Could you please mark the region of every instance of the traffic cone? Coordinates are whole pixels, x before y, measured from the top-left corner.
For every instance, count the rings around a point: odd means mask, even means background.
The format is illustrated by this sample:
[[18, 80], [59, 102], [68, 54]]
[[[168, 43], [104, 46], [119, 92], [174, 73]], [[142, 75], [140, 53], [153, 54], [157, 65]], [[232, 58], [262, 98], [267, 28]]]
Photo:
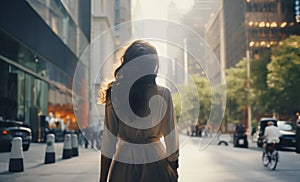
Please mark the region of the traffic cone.
[[12, 141], [11, 153], [10, 155], [9, 168], [9, 172], [20, 172], [24, 171], [23, 157], [22, 142], [22, 138], [20, 137], [14, 137]]
[[78, 156], [79, 155], [78, 152], [78, 138], [76, 134], [72, 134], [71, 136], [72, 146], [72, 154], [73, 158], [74, 156]]
[[72, 157], [72, 153], [71, 138], [71, 134], [66, 134], [64, 138], [64, 144], [63, 151], [63, 155], [62, 159], [68, 159]]
[[46, 147], [46, 151], [44, 163], [46, 164], [55, 163], [55, 150], [54, 146], [55, 140], [55, 135], [53, 134], [48, 134], [47, 137]]

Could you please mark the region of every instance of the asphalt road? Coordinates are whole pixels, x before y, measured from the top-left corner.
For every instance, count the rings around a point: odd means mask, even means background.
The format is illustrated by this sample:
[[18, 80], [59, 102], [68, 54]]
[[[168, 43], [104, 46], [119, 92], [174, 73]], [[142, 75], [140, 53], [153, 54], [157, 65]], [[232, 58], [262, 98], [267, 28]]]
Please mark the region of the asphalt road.
[[199, 148], [200, 138], [191, 138], [188, 145], [183, 146], [181, 152], [180, 169], [180, 181], [184, 182], [201, 181], [226, 181], [231, 182], [235, 181], [252, 182], [263, 182], [267, 181], [278, 182], [299, 182], [300, 178], [300, 154], [297, 154], [293, 151], [279, 151], [279, 163], [275, 171], [272, 171], [262, 165], [261, 159], [262, 149], [256, 147], [255, 143], [250, 143], [249, 148], [235, 148], [230, 142], [228, 146], [222, 145], [217, 145], [217, 140], [203, 149]]

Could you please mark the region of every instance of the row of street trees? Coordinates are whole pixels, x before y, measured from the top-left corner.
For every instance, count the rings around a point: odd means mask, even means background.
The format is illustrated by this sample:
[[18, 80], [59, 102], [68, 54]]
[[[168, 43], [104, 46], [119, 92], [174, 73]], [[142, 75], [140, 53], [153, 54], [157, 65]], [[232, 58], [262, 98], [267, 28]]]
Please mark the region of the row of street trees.
[[[263, 55], [260, 55], [260, 60], [250, 60], [251, 72], [250, 87], [247, 78], [247, 61], [246, 57], [241, 60], [233, 67], [226, 70], [226, 88], [227, 102], [224, 120], [228, 123], [236, 123], [242, 120], [246, 120], [247, 115], [246, 113], [247, 105], [252, 105], [253, 120], [262, 116], [271, 116], [276, 115], [276, 117], [283, 116], [287, 119], [294, 119], [296, 112], [300, 112], [300, 36], [291, 36], [278, 45], [273, 47]], [[200, 111], [198, 117], [198, 122], [206, 123], [210, 113], [211, 105], [211, 91], [209, 82], [207, 78], [194, 75], [193, 80], [197, 87], [198, 91], [200, 106]], [[178, 119], [181, 114], [181, 121], [194, 118], [193, 113], [197, 112], [199, 108], [193, 107], [198, 100], [190, 97], [189, 88], [186, 88], [186, 92], [182, 93], [185, 95], [174, 94], [174, 99], [175, 108]], [[181, 109], [180, 99], [184, 99], [188, 104]]]
[[270, 54], [263, 55], [259, 61], [251, 61], [251, 70], [252, 74], [251, 85], [251, 100], [249, 100], [250, 104], [254, 107], [257, 114], [264, 115], [274, 113], [276, 117], [285, 117], [285, 119], [294, 119], [296, 112], [300, 112], [300, 41], [300, 36], [290, 36], [290, 37], [282, 41], [282, 43], [271, 48]]

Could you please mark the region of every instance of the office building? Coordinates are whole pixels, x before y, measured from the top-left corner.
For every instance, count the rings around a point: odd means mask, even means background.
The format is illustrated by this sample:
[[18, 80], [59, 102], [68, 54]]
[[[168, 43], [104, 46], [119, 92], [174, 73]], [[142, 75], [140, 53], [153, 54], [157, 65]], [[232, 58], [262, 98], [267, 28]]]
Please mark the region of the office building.
[[205, 34], [205, 38], [220, 61], [223, 69], [233, 66], [244, 57], [246, 57], [247, 51], [248, 49], [250, 58], [256, 60], [260, 59], [261, 55], [268, 53], [272, 46], [280, 44], [281, 40], [285, 39], [290, 35], [300, 35], [300, 25], [296, 22], [295, 15], [295, 0], [222, 0], [213, 17], [206, 27]]
[[[90, 0], [73, 0], [75, 1], [61, 0], [56, 1], [48, 0], [11, 0], [0, 2], [0, 68], [1, 79], [0, 98], [0, 115], [3, 119], [14, 120], [18, 120], [23, 122], [31, 127], [34, 141], [38, 141], [43, 139], [43, 132], [50, 113], [58, 120], [62, 121], [66, 126], [65, 130], [77, 130], [77, 120], [86, 121], [89, 119], [88, 106], [88, 77], [82, 75], [81, 79], [73, 83], [73, 78], [79, 58], [84, 49], [88, 46], [90, 39]], [[71, 98], [76, 98], [76, 104], [80, 109], [79, 114], [75, 116]], [[72, 87], [79, 88], [77, 93], [72, 90]], [[82, 73], [87, 73], [89, 65], [87, 65], [87, 69], [82, 71]]]

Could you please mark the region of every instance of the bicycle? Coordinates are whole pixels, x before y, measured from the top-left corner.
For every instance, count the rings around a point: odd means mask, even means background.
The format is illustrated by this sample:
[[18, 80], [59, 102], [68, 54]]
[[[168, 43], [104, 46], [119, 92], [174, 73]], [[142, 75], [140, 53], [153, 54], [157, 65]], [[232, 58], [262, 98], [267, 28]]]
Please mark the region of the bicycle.
[[[277, 166], [277, 164], [279, 160], [279, 155], [278, 150], [277, 152], [275, 145], [277, 144], [273, 143], [272, 144], [266, 145], [264, 148], [262, 156], [262, 162], [265, 167], [267, 167], [272, 170], [275, 170]], [[266, 152], [266, 147], [268, 147], [268, 155]]]

